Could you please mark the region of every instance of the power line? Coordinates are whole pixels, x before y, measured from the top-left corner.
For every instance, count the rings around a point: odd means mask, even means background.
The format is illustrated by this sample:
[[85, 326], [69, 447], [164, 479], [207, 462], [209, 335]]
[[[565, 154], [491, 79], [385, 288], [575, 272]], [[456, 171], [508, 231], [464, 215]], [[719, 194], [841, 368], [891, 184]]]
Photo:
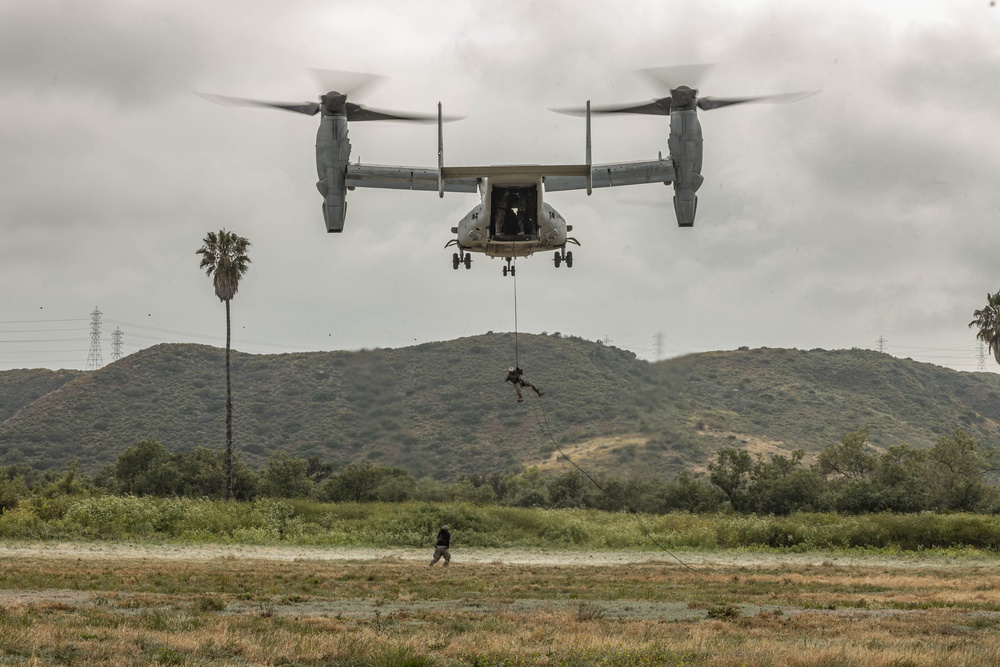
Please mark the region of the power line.
[[24, 329], [4, 330], [0, 330], [0, 334], [15, 333], [40, 333], [57, 332], [76, 331], [80, 331], [81, 327], [74, 327], [76, 328], [54, 329]]
[[85, 318], [72, 318], [70, 319], [51, 319], [29, 320], [4, 321], [0, 321], [0, 324], [16, 324], [31, 323], [31, 324], [43, 322], [83, 322], [88, 320]]
[[912, 346], [896, 345], [895, 348], [905, 350], [932, 351], [942, 351], [961, 352], [965, 353], [969, 351], [968, 347], [954, 348], [926, 347]]
[[76, 342], [89, 340], [85, 337], [78, 338], [63, 338], [41, 339], [37, 338], [25, 339], [1, 340], [0, 343], [23, 343], [46, 342]]
[[[132, 323], [111, 319], [103, 320], [110, 324], [122, 325], [130, 329], [134, 328], [149, 331], [168, 334], [178, 337], [189, 339], [199, 339], [213, 341], [225, 341], [225, 336], [208, 335]], [[231, 342], [283, 349], [312, 350], [316, 347], [290, 345], [289, 344], [257, 341], [233, 337]], [[130, 332], [130, 336], [143, 339], [164, 342], [172, 342], [163, 337], [146, 336]]]
[[17, 355], [35, 353], [74, 353], [78, 354], [82, 351], [80, 347], [75, 349], [31, 349], [27, 350], [23, 349], [19, 350], [0, 350], [0, 355]]

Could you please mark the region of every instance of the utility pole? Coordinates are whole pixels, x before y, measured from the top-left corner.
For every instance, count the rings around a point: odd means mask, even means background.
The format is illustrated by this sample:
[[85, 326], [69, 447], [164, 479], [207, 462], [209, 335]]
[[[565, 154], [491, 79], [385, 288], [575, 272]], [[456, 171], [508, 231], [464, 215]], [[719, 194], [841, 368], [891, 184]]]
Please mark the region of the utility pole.
[[985, 346], [982, 340], [979, 340], [977, 347], [977, 371], [984, 372], [987, 370], [986, 365], [986, 353]]
[[117, 326], [115, 330], [112, 334], [112, 361], [119, 361], [122, 357], [123, 331]]
[[877, 348], [878, 352], [882, 353], [886, 353], [887, 341], [884, 337], [880, 335], [876, 342], [877, 342]]
[[86, 366], [86, 370], [96, 370], [103, 366], [103, 360], [101, 346], [101, 311], [96, 306], [94, 310], [91, 314], [91, 343]]

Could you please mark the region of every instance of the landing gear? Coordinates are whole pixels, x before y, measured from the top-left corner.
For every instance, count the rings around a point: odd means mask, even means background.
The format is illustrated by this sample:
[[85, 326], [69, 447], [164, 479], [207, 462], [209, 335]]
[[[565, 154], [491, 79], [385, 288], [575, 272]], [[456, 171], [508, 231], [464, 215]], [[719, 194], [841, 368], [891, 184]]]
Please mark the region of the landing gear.
[[470, 254], [463, 251], [461, 255], [457, 253], [453, 253], [453, 257], [452, 262], [454, 271], [458, 269], [460, 265], [464, 265], [467, 270], [471, 268], [472, 259]]
[[573, 256], [572, 251], [567, 252], [564, 250], [555, 251], [554, 258], [554, 264], [556, 268], [559, 268], [564, 261], [567, 267], [571, 268], [573, 264]]
[[507, 264], [503, 267], [502, 272], [504, 276], [510, 275], [513, 276], [515, 275], [515, 266], [512, 265], [512, 258], [505, 258]]
[[472, 260], [471, 258], [471, 254], [465, 253], [462, 262], [467, 270], [472, 268], [471, 267]]

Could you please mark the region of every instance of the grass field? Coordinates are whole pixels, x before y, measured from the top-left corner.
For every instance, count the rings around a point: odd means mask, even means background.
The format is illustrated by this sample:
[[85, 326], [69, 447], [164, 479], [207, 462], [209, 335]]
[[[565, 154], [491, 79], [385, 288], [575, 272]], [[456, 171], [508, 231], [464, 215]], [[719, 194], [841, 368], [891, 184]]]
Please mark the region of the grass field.
[[629, 562], [627, 555], [548, 551], [541, 559], [524, 550], [456, 550], [451, 568], [427, 568], [430, 550], [400, 551], [386, 558], [370, 550], [332, 552], [278, 547], [185, 548], [153, 545], [19, 543], [4, 545], [0, 575], [0, 663], [32, 665], [556, 665], [815, 666], [916, 667], [1000, 664], [1000, 563], [990, 554], [950, 556], [944, 553], [915, 556], [711, 552], [679, 554], [694, 570], [660, 553], [660, 562]]

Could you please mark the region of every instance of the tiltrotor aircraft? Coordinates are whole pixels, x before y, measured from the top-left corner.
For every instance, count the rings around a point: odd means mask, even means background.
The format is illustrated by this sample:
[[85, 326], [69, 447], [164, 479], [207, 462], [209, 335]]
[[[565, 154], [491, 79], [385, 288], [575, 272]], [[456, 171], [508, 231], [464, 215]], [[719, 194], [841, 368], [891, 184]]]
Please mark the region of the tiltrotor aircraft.
[[[347, 212], [346, 191], [361, 187], [427, 191], [479, 193], [481, 200], [451, 231], [455, 236], [444, 247], [456, 246], [451, 265], [471, 268], [472, 252], [505, 259], [504, 276], [516, 272], [511, 260], [543, 251], [554, 251], [554, 266], [573, 266], [573, 253], [565, 249], [568, 244], [581, 245], [568, 234], [573, 228], [544, 198], [545, 193], [570, 190], [586, 190], [589, 196], [594, 188], [654, 183], [673, 184], [675, 214], [679, 227], [693, 227], [697, 206], [697, 192], [702, 184], [702, 133], [696, 110], [709, 110], [752, 101], [793, 101], [812, 93], [735, 98], [699, 97], [697, 89], [674, 82], [683, 77], [694, 79], [710, 66], [642, 70], [645, 76], [670, 94], [649, 102], [593, 108], [559, 109], [555, 112], [586, 116], [586, 162], [582, 164], [534, 165], [505, 165], [450, 167], [444, 165], [442, 124], [446, 120], [438, 103], [438, 168], [350, 163], [349, 122], [384, 120], [431, 122], [435, 116], [371, 109], [348, 101], [348, 96], [381, 77], [345, 72], [316, 72], [326, 80], [354, 81], [320, 96], [319, 102], [277, 103], [210, 95], [203, 96], [219, 103], [271, 107], [321, 117], [316, 143], [318, 189], [324, 199], [323, 214], [328, 233], [342, 233]], [[591, 154], [591, 114], [632, 113], [670, 116], [669, 155], [653, 160], [592, 165]]]

